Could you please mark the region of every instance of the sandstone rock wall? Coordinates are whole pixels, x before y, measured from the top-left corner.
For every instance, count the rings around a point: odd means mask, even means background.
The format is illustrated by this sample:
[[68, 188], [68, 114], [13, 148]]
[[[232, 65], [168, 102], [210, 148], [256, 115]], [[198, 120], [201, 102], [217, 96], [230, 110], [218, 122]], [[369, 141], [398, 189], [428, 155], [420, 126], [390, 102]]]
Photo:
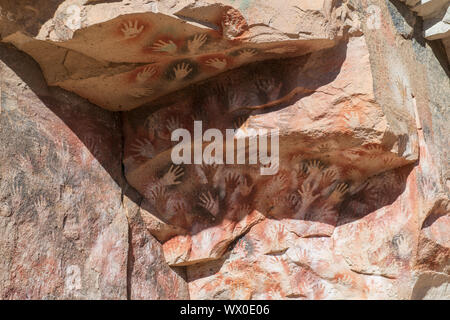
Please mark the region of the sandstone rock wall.
[[[0, 0], [0, 71], [0, 164], [0, 254], [0, 297], [6, 299], [450, 299], [450, 244], [449, 67], [444, 46], [423, 33], [422, 17], [434, 16], [429, 4], [380, 0], [212, 1], [97, 1], [75, 0], [39, 2]], [[195, 136], [194, 121], [201, 121], [204, 130], [215, 129], [225, 137], [227, 129], [239, 129], [239, 134], [261, 129], [279, 130], [279, 163], [266, 163], [276, 174], [261, 175], [261, 164], [174, 164], [171, 154], [176, 145], [170, 135], [178, 127]], [[225, 143], [238, 151], [238, 134]]]
[[0, 222], [1, 228], [0, 295], [1, 299], [123, 299], [132, 298], [155, 299], [188, 298], [187, 286], [182, 273], [178, 274], [170, 269], [164, 262], [160, 244], [142, 229], [142, 222], [135, 217], [139, 207], [127, 205], [126, 184], [122, 176], [121, 159], [122, 141], [119, 116], [103, 110], [72, 94], [61, 89], [48, 87], [37, 65], [31, 58], [11, 47], [1, 44], [1, 137]]

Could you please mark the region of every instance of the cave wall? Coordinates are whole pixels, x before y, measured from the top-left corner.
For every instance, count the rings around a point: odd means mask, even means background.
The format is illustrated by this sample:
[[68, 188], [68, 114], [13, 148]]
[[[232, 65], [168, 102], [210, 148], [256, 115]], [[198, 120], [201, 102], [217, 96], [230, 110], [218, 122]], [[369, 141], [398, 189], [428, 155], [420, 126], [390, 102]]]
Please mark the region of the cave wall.
[[[0, 238], [0, 298], [9, 299], [450, 299], [448, 285], [450, 277], [449, 124], [450, 85], [448, 59], [441, 43], [424, 39], [422, 18], [400, 1], [365, 0], [357, 1], [291, 1], [263, 4], [259, 1], [157, 1], [122, 1], [99, 3], [92, 1], [58, 1], [46, 4], [1, 0], [0, 103]], [[194, 134], [193, 120], [202, 121], [208, 129], [277, 129], [280, 133], [280, 160], [275, 175], [260, 176], [260, 165], [173, 165], [170, 155], [175, 145], [170, 139], [171, 131], [181, 127]], [[160, 32], [175, 36], [178, 51], [157, 51]], [[80, 9], [80, 25], [63, 23], [71, 4]], [[188, 64], [193, 72], [180, 79], [175, 72]], [[188, 45], [196, 39], [201, 45], [191, 52]], [[156, 31], [146, 27], [161, 21]], [[205, 40], [196, 34], [208, 31]]]

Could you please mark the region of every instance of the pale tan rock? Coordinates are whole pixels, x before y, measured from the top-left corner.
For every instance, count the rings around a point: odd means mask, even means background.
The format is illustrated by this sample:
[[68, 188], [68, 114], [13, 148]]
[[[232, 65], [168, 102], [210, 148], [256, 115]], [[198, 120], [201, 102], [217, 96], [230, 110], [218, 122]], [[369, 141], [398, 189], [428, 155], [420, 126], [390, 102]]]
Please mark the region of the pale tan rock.
[[[34, 57], [41, 66], [48, 83], [76, 93], [105, 108], [112, 110], [129, 110], [154, 100], [161, 96], [214, 76], [225, 71], [253, 62], [282, 57], [300, 55], [333, 46], [336, 38], [343, 36], [343, 23], [338, 19], [330, 16], [333, 7], [330, 0], [312, 4], [308, 1], [299, 5], [295, 2], [283, 4], [277, 2], [244, 4], [237, 8], [233, 7], [233, 3], [212, 1], [208, 2], [185, 1], [173, 6], [167, 2], [125, 1], [93, 4], [80, 0], [66, 0], [57, 7], [52, 18], [42, 25], [36, 21], [34, 27], [40, 29], [38, 34], [19, 28], [15, 32], [0, 24], [3, 41], [10, 43]], [[208, 19], [202, 24], [190, 21], [204, 16]], [[40, 13], [40, 8], [25, 6], [34, 12]], [[51, 12], [52, 8], [43, 7]]]
[[[428, 39], [445, 36], [446, 4], [442, 1], [352, 1], [310, 0], [262, 1], [207, 0], [111, 1], [65, 0], [51, 3], [1, 0], [0, 31], [0, 56], [0, 255], [0, 297], [10, 299], [448, 299], [450, 266], [449, 209], [449, 109], [450, 85], [443, 47], [420, 36], [423, 17]], [[180, 146], [170, 138], [176, 129], [195, 137], [194, 121], [225, 136], [226, 129], [240, 129], [225, 143], [234, 153], [245, 149], [234, 142], [256, 129], [278, 130], [271, 134], [271, 153], [279, 147], [279, 162], [248, 164], [176, 164], [171, 152]], [[35, 59], [41, 69], [23, 54], [12, 48], [11, 44]], [[273, 175], [261, 174], [272, 165]], [[203, 141], [200, 147], [212, 149], [208, 141]], [[100, 109], [68, 91], [94, 102]]]

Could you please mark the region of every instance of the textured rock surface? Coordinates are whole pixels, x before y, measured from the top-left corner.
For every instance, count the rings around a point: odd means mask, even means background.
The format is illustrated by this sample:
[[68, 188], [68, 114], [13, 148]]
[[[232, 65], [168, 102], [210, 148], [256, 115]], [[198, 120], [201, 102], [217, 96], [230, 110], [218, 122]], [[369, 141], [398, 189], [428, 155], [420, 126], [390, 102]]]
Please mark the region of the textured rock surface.
[[[0, 48], [1, 70], [1, 104], [0, 133], [2, 137], [0, 145], [1, 166], [0, 193], [0, 250], [2, 257], [0, 264], [0, 298], [5, 299], [74, 299], [188, 298], [187, 286], [184, 280], [164, 263], [161, 245], [139, 226], [143, 224], [134, 218], [137, 210], [122, 200], [126, 186], [121, 173], [121, 144], [120, 121], [116, 115], [106, 112], [72, 94], [56, 88], [48, 88], [37, 65], [26, 55], [2, 44]], [[132, 255], [131, 251], [139, 257], [130, 263]]]
[[[76, 93], [103, 107], [113, 110], [129, 110], [193, 83], [212, 77], [224, 71], [242, 66], [250, 62], [303, 54], [333, 45], [334, 39], [342, 34], [343, 23], [331, 15], [337, 8], [328, 0], [312, 5], [310, 0], [298, 7], [296, 2], [285, 4], [253, 4], [251, 9], [244, 5], [244, 13], [226, 4], [202, 3], [187, 1], [168, 7], [163, 3], [144, 4], [140, 1], [125, 1], [111, 4], [81, 5], [82, 1], [69, 1], [59, 6], [54, 17], [43, 25], [35, 37], [25, 34], [21, 28], [15, 32], [4, 26], [2, 34], [3, 41], [9, 42], [34, 57], [40, 65], [49, 84], [56, 85]], [[59, 28], [60, 24], [66, 25], [67, 33]], [[308, 14], [296, 14], [297, 11], [307, 10]], [[27, 10], [41, 10], [30, 6], [25, 6]], [[307, 28], [307, 36], [303, 35], [302, 26]], [[288, 46], [281, 41], [288, 41]]]
[[[450, 299], [450, 241], [449, 70], [443, 45], [424, 39], [422, 29], [447, 3], [443, 1], [333, 1], [329, 0], [263, 1], [107, 1], [63, 0], [50, 3], [0, 0], [1, 69], [0, 132], [0, 254], [0, 297], [39, 299], [91, 298], [102, 299]], [[240, 129], [226, 144], [238, 152], [239, 136], [257, 129], [278, 129], [280, 163], [266, 163], [277, 168], [275, 175], [261, 175], [261, 164], [174, 164], [170, 154], [176, 146], [170, 134], [181, 127], [195, 137], [194, 121], [202, 121], [203, 130], [214, 129], [226, 137], [226, 129]]]
[[416, 15], [423, 18], [423, 34], [426, 39], [433, 40], [441, 39], [446, 49], [449, 62], [450, 62], [450, 43], [449, 45], [450, 37], [450, 2], [447, 0], [425, 0], [427, 1], [415, 0], [412, 1], [408, 0], [400, 0], [407, 4]]
[[[156, 111], [146, 108], [128, 113], [124, 122], [126, 130], [124, 162], [128, 181], [148, 199], [158, 218], [191, 234], [186, 237], [182, 234], [164, 244], [167, 261], [175, 265], [219, 258], [226, 246], [260, 219], [251, 211], [256, 209], [265, 215], [280, 219], [291, 219], [292, 228], [301, 237], [331, 235], [337, 222], [338, 209], [346, 193], [355, 194], [363, 188], [367, 178], [381, 172], [403, 166], [417, 160], [417, 138], [413, 135], [399, 147], [398, 138], [389, 129], [387, 120], [375, 101], [367, 46], [363, 38], [359, 37], [337, 47], [303, 57], [259, 65], [222, 77], [199, 88], [195, 96], [188, 89]], [[243, 130], [264, 128], [280, 129], [280, 162], [278, 174], [273, 176], [260, 176], [259, 166], [225, 165], [198, 165], [173, 167], [171, 162], [170, 123], [175, 122], [175, 127], [187, 128], [193, 134], [192, 119], [201, 120], [211, 128], [226, 129], [235, 127], [241, 120]], [[203, 209], [202, 199], [206, 196], [215, 203]], [[180, 179], [169, 179], [178, 168]], [[263, 92], [265, 83], [271, 83], [271, 91]], [[282, 109], [270, 105], [288, 104]], [[142, 150], [151, 150], [152, 154], [145, 154]], [[240, 89], [232, 86], [239, 81]], [[317, 70], [328, 70], [324, 74]]]

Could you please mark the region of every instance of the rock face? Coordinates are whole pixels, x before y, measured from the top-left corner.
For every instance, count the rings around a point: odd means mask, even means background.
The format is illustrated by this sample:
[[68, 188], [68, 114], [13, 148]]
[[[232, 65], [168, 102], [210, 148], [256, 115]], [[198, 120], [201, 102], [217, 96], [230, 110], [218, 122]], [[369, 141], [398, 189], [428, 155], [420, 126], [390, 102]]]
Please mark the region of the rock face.
[[426, 39], [433, 40], [442, 39], [442, 42], [446, 50], [448, 59], [450, 62], [450, 2], [447, 0], [401, 0], [410, 7], [413, 12], [423, 19], [423, 34]]
[[[178, 10], [156, 6], [132, 4], [124, 8], [128, 1], [118, 5], [91, 5], [77, 6], [71, 2], [59, 7], [54, 18], [43, 25], [40, 31], [34, 38], [21, 31], [4, 31], [3, 40], [12, 44], [34, 57], [41, 67], [49, 85], [56, 85], [76, 93], [98, 105], [111, 110], [128, 110], [185, 87], [193, 83], [213, 77], [220, 73], [252, 62], [304, 54], [332, 46], [339, 33], [338, 25], [325, 23], [325, 17], [333, 12], [319, 6], [314, 11], [323, 17], [316, 20], [307, 41], [300, 35], [300, 31], [286, 24], [300, 24], [300, 18], [283, 23], [277, 21], [265, 27], [260, 27], [268, 17], [261, 16], [254, 21], [246, 19], [240, 11], [225, 4], [205, 3], [187, 4]], [[58, 27], [63, 21], [76, 30], [61, 31]], [[273, 11], [282, 9], [268, 6], [268, 10]], [[186, 23], [192, 19], [196, 20], [196, 24]], [[74, 14], [67, 17], [63, 15], [68, 12]], [[199, 24], [209, 23], [210, 28]], [[294, 10], [294, 1], [289, 7]], [[288, 47], [283, 40], [290, 42]], [[178, 15], [184, 19], [172, 17]], [[335, 29], [329, 30], [331, 24]]]
[[2, 256], [0, 264], [0, 295], [2, 299], [73, 299], [188, 298], [186, 281], [164, 264], [161, 245], [145, 231], [139, 219], [135, 218], [139, 210], [138, 206], [127, 205], [125, 193], [126, 185], [121, 173], [121, 144], [120, 119], [115, 115], [107, 112], [74, 95], [57, 88], [48, 88], [37, 65], [27, 56], [16, 50], [2, 44], [0, 48], [1, 66], [1, 142], [0, 218], [1, 234], [0, 249]]
[[[444, 46], [427, 30], [428, 20], [449, 3], [369, 0], [355, 1], [234, 1], [96, 1], [76, 0], [36, 2], [0, 0], [1, 13], [0, 144], [0, 253], [0, 297], [6, 299], [450, 299], [450, 216], [449, 107], [450, 95], [449, 68]], [[425, 22], [410, 11], [411, 6]]]

